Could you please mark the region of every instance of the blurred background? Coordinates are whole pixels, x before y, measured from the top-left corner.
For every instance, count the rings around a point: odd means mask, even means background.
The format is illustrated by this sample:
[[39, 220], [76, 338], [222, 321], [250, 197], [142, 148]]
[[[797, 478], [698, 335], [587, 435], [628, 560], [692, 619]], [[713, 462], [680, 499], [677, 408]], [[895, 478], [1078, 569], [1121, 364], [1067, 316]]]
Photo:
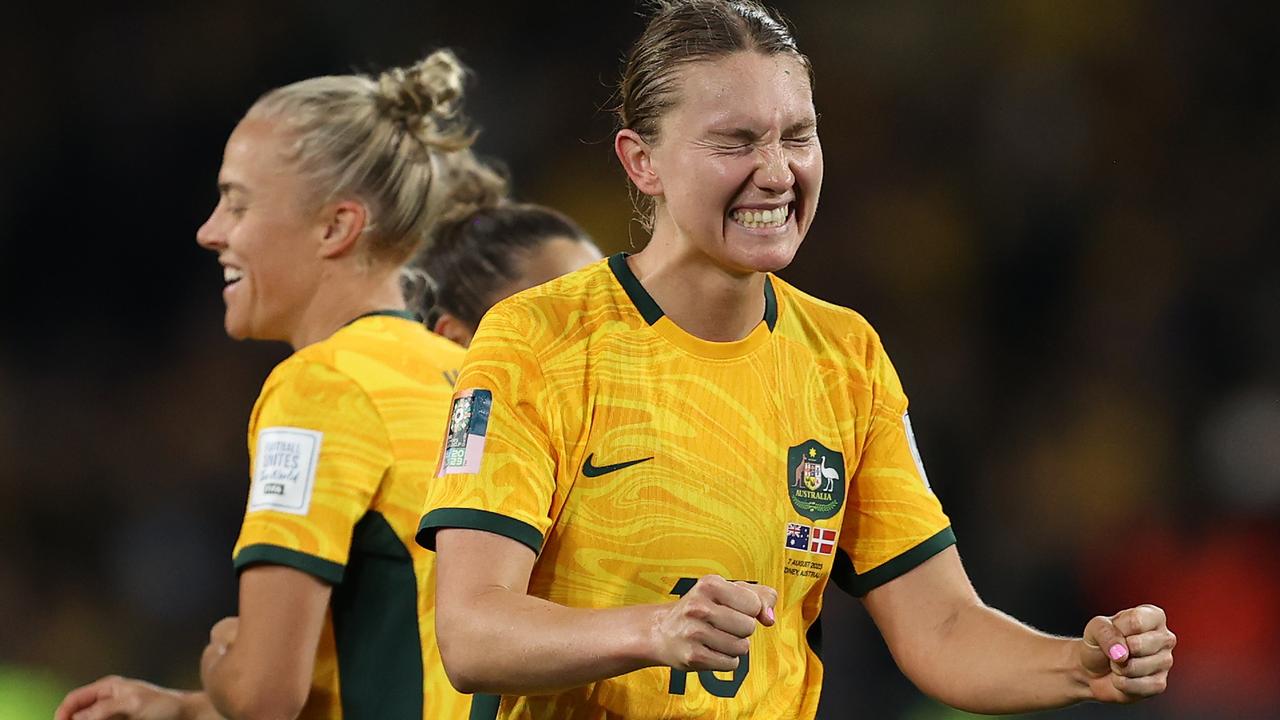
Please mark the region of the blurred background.
[[[1061, 718], [1280, 718], [1280, 315], [1280, 79], [1276, 4], [1145, 1], [939, 3], [778, 1], [814, 63], [827, 177], [816, 224], [786, 278], [814, 294], [861, 311], [880, 331], [912, 398], [912, 417], [933, 485], [951, 515], [968, 569], [986, 601], [1052, 633], [1078, 634], [1090, 616], [1147, 601], [1165, 606], [1181, 642], [1167, 696], [1130, 709], [1085, 706], [1056, 713]], [[192, 688], [209, 626], [236, 608], [230, 554], [247, 492], [246, 420], [260, 384], [287, 347], [230, 341], [222, 334], [221, 269], [193, 235], [216, 201], [215, 178], [227, 133], [262, 91], [305, 77], [409, 63], [439, 45], [453, 46], [476, 73], [468, 101], [482, 153], [507, 163], [519, 198], [554, 205], [578, 219], [609, 253], [642, 241], [611, 146], [610, 94], [624, 50], [643, 26], [633, 2], [478, 3], [223, 0], [217, 3], [28, 4], [0, 28], [0, 301], [0, 589], [0, 718], [46, 717], [65, 689], [111, 672]], [[821, 717], [926, 719], [960, 717], [927, 701], [900, 675], [858, 602], [832, 591], [824, 618], [827, 682]]]

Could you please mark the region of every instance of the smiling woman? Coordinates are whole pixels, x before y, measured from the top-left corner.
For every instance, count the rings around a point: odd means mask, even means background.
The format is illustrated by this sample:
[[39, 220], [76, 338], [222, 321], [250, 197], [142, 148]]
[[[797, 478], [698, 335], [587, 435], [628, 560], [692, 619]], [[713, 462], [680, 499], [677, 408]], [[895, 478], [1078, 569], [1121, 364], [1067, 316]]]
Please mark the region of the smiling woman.
[[950, 524], [929, 484], [913, 435], [906, 395], [878, 335], [860, 315], [805, 294], [772, 274], [789, 265], [815, 218], [824, 173], [809, 64], [776, 14], [751, 0], [673, 0], [661, 3], [629, 55], [621, 84], [614, 152], [640, 196], [653, 234], [641, 253], [615, 257], [500, 303], [482, 320], [459, 378], [438, 475], [430, 487], [417, 541], [437, 551], [437, 630], [446, 671], [459, 690], [502, 693], [501, 718], [813, 718], [824, 673], [814, 632], [828, 581], [863, 599], [903, 670], [926, 692], [959, 707], [984, 712], [1030, 711], [1087, 699], [1122, 702], [1161, 692], [1172, 660], [1173, 639], [1160, 609], [1148, 605], [1090, 621], [1082, 638], [1054, 638], [1035, 631], [982, 604], [964, 574]]
[[418, 513], [436, 457], [438, 428], [445, 423], [453, 373], [462, 357], [461, 347], [429, 332], [406, 310], [400, 282], [404, 264], [422, 246], [451, 194], [436, 169], [474, 166], [467, 149], [472, 136], [457, 118], [464, 71], [450, 52], [438, 51], [412, 67], [391, 69], [378, 77], [348, 76], [314, 78], [270, 91], [255, 103], [229, 137], [218, 179], [220, 200], [197, 234], [199, 245], [217, 254], [225, 281], [225, 329], [234, 338], [285, 341], [295, 350], [267, 379], [249, 421], [251, 483], [244, 522], [232, 556], [239, 575], [239, 615], [215, 624], [201, 662], [202, 692], [178, 692], [123, 678], [108, 677], [71, 692], [56, 713], [58, 720], [109, 718], [367, 718], [413, 720], [468, 717], [471, 700], [452, 689], [442, 671], [433, 631], [431, 556], [412, 544]]

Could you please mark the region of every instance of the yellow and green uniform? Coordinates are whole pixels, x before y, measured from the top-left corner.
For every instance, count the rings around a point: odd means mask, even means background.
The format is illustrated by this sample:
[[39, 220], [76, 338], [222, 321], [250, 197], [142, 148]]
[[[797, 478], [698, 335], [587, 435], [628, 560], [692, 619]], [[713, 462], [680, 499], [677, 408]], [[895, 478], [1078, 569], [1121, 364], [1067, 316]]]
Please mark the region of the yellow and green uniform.
[[499, 303], [482, 321], [460, 375], [437, 476], [432, 480], [417, 541], [432, 548], [435, 529], [458, 526], [495, 532], [524, 543], [537, 553], [528, 593], [571, 607], [602, 608], [673, 601], [705, 574], [766, 584], [778, 590], [775, 627], [758, 628], [736, 673], [687, 673], [657, 666], [545, 697], [503, 697], [500, 718], [813, 718], [824, 673], [812, 637], [828, 578], [859, 597], [914, 567], [954, 542], [948, 520], [929, 487], [911, 435], [905, 394], [876, 334], [860, 315], [804, 294], [772, 275], [765, 282], [766, 313], [761, 323], [740, 342], [715, 343], [695, 338], [667, 319], [619, 255]]
[[468, 718], [470, 699], [454, 690], [445, 676], [435, 640], [433, 555], [412, 543], [427, 484], [436, 465], [439, 427], [444, 423], [452, 390], [451, 379], [463, 356], [462, 348], [429, 332], [408, 314], [389, 311], [362, 316], [322, 341], [301, 349], [277, 366], [266, 381], [249, 422], [249, 446], [252, 483], [245, 519], [233, 554], [238, 571], [260, 564], [284, 565], [306, 572], [334, 586], [315, 665], [313, 684], [302, 717], [353, 720]]

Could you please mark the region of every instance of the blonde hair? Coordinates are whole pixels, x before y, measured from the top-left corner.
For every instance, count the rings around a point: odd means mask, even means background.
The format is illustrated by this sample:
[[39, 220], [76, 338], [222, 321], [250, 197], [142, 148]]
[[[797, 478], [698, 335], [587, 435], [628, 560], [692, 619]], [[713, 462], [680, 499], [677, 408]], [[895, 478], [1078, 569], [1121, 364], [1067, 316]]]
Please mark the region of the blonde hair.
[[325, 76], [308, 79], [266, 92], [245, 115], [280, 121], [293, 140], [286, 157], [308, 181], [319, 204], [348, 196], [362, 201], [368, 212], [366, 252], [378, 259], [402, 265], [422, 247], [450, 192], [435, 177], [469, 156], [474, 135], [459, 114], [465, 70], [452, 52], [439, 49], [410, 67], [389, 69], [376, 78], [362, 75]]

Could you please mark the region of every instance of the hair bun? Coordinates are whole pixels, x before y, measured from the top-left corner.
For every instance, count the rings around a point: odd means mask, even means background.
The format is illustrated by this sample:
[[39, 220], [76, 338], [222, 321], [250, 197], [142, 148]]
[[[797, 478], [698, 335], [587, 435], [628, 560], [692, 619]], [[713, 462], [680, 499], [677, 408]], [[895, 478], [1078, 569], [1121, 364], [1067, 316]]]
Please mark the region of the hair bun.
[[457, 116], [463, 94], [463, 82], [467, 72], [453, 52], [443, 49], [434, 52], [422, 60], [406, 68], [391, 68], [378, 77], [376, 91], [379, 109], [390, 120], [399, 124], [427, 147], [450, 151], [467, 147], [473, 139]]

